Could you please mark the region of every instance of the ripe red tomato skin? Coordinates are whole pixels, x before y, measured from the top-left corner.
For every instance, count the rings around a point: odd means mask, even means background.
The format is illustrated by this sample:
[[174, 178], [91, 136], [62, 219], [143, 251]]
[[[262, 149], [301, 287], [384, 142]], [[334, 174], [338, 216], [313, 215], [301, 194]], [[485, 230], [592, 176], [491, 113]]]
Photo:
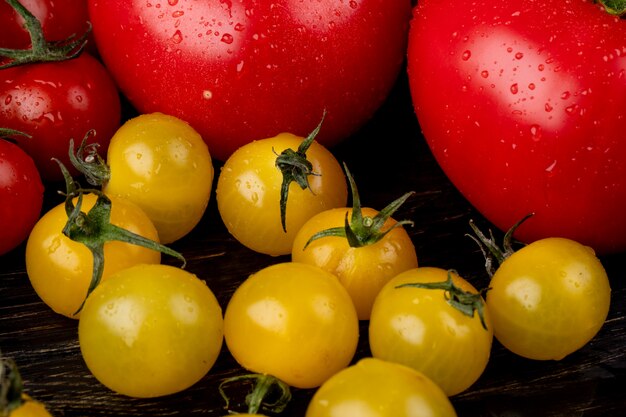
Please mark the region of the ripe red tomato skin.
[[408, 56], [408, 73], [416, 113], [425, 137], [444, 171], [470, 202], [495, 225], [505, 230], [531, 211], [537, 214], [517, 230], [516, 237], [527, 242], [553, 236], [567, 237], [592, 247], [600, 254], [626, 250], [626, 143], [623, 139], [626, 122], [622, 110], [626, 105], [626, 61], [623, 40], [626, 35], [626, 22], [609, 15], [592, 2], [581, 0], [559, 3], [536, 0], [514, 2], [462, 1], [456, 13], [450, 15], [448, 5], [438, 0], [425, 0], [415, 8], [410, 33]]
[[240, 146], [252, 140], [270, 137], [285, 131], [305, 137], [318, 122], [325, 108], [328, 112], [317, 140], [328, 148], [352, 133], [371, 116], [386, 97], [398, 74], [406, 54], [406, 38], [410, 16], [410, 0], [396, 0], [390, 8], [388, 0], [334, 1], [308, 1], [281, 0], [269, 2], [242, 0], [235, 2], [214, 0], [203, 2], [184, 0], [157, 3], [140, 0], [89, 0], [89, 11], [100, 54], [124, 93], [142, 114], [157, 111], [177, 116], [190, 123], [205, 138], [213, 156], [223, 161]]
[[101, 155], [105, 155], [111, 137], [120, 124], [121, 116], [121, 107], [119, 94], [113, 81], [102, 65], [90, 55], [83, 53], [79, 57], [66, 61], [51, 63], [41, 63], [10, 68], [2, 70], [5, 82], [0, 85], [0, 125], [30, 134], [32, 138], [16, 138], [17, 142], [34, 160], [44, 181], [53, 181], [63, 179], [58, 165], [50, 158], [55, 157], [63, 162], [72, 173], [76, 174], [69, 160], [68, 153], [70, 138], [77, 146], [90, 129], [96, 130], [96, 136], [91, 138], [89, 142], [99, 142]]
[[[88, 29], [88, 13], [86, 0], [20, 0], [21, 4], [33, 14], [41, 23], [45, 38], [50, 41], [56, 41], [65, 39], [73, 34], [80, 36]], [[8, 3], [3, 0], [0, 4], [0, 47], [15, 49], [29, 48], [31, 41], [28, 32], [23, 26], [23, 20]]]
[[16, 247], [25, 240], [41, 214], [44, 188], [38, 171], [33, 161], [23, 150], [13, 143], [0, 139], [0, 255], [7, 253]]

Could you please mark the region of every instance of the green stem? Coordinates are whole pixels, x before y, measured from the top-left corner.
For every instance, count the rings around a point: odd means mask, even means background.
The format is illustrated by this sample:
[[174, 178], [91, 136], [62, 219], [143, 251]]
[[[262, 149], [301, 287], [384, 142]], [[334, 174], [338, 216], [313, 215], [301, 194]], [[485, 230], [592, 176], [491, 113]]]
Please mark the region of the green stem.
[[609, 13], [618, 16], [622, 16], [626, 15], [626, 0], [597, 0], [605, 9]]
[[87, 43], [89, 34], [91, 30], [91, 23], [87, 22], [88, 26], [86, 31], [79, 38], [74, 34], [64, 40], [58, 41], [49, 41], [45, 39], [41, 22], [27, 9], [21, 4], [19, 0], [5, 0], [24, 20], [24, 25], [31, 39], [31, 47], [28, 49], [18, 49], [0, 48], [0, 56], [10, 60], [6, 63], [0, 65], [0, 69], [36, 62], [52, 62], [61, 61], [77, 57], [82, 51]]
[[70, 139], [69, 154], [69, 158], [73, 166], [84, 175], [88, 183], [94, 186], [103, 186], [110, 180], [110, 168], [97, 151], [100, 144], [96, 142], [87, 145], [87, 140], [91, 137], [96, 135], [96, 131], [92, 129], [87, 132], [83, 138], [76, 152], [74, 152], [74, 144], [73, 139]]
[[409, 287], [427, 289], [439, 289], [444, 291], [444, 296], [450, 305], [465, 315], [470, 317], [474, 317], [474, 313], [477, 312], [483, 328], [487, 331], [487, 328], [484, 317], [484, 301], [482, 295], [487, 289], [478, 293], [474, 293], [466, 291], [456, 286], [453, 281], [452, 274], [457, 275], [455, 271], [448, 269], [447, 280], [445, 281], [426, 283], [408, 283], [399, 285], [395, 288]]
[[[110, 218], [112, 207], [112, 202], [105, 194], [98, 190], [92, 189], [87, 190], [80, 188], [60, 161], [54, 159], [59, 165], [65, 179], [66, 189], [65, 211], [69, 219], [63, 229], [63, 234], [72, 240], [84, 244], [91, 252], [93, 256], [93, 265], [92, 278], [85, 298], [78, 309], [74, 314], [80, 313], [86, 299], [101, 281], [104, 265], [104, 244], [109, 241], [119, 241], [140, 246], [175, 257], [183, 262], [183, 269], [187, 263], [182, 254], [154, 241], [110, 223]], [[90, 192], [97, 195], [97, 200], [88, 213], [81, 211], [84, 192]], [[73, 198], [77, 198], [77, 202], [74, 206]]]
[[10, 139], [11, 138], [15, 136], [25, 136], [23, 137], [31, 138], [31, 136], [27, 133], [12, 129], [6, 128], [0, 128], [0, 138]]
[[306, 153], [320, 130], [326, 114], [325, 110], [317, 127], [300, 143], [297, 152], [290, 148], [284, 150], [277, 157], [275, 163], [276, 167], [280, 170], [283, 176], [281, 186], [280, 202], [281, 224], [284, 232], [286, 232], [286, 209], [290, 184], [295, 181], [299, 185], [302, 190], [309, 189], [308, 175], [320, 175], [313, 172], [313, 167], [311, 162], [306, 158]]
[[12, 411], [20, 407], [24, 401], [22, 399], [23, 385], [22, 379], [16, 364], [12, 359], [0, 356], [0, 416], [10, 416]]
[[[250, 380], [254, 382], [254, 388], [246, 395], [245, 402], [247, 406], [247, 413], [252, 414], [256, 414], [262, 409], [275, 413], [281, 413], [285, 408], [291, 399], [291, 394], [289, 386], [279, 379], [273, 376], [265, 374], [247, 374], [226, 379], [220, 383], [219, 388], [220, 393], [226, 403], [225, 408], [229, 409], [230, 403], [230, 399], [225, 391], [225, 387], [234, 382]], [[279, 396], [274, 402], [267, 402], [268, 396], [272, 394], [278, 388]]]
[[386, 230], [382, 230], [383, 225], [414, 192], [408, 192], [392, 202], [384, 208], [373, 217], [363, 216], [361, 204], [356, 184], [352, 176], [344, 162], [344, 168], [350, 184], [353, 205], [351, 218], [349, 222], [347, 211], [343, 227], [336, 227], [323, 230], [316, 233], [308, 239], [304, 247], [305, 250], [310, 243], [318, 239], [331, 236], [346, 238], [351, 247], [361, 247], [373, 244], [379, 241], [387, 234], [394, 229], [406, 225], [413, 225], [412, 221], [406, 220], [398, 221]]

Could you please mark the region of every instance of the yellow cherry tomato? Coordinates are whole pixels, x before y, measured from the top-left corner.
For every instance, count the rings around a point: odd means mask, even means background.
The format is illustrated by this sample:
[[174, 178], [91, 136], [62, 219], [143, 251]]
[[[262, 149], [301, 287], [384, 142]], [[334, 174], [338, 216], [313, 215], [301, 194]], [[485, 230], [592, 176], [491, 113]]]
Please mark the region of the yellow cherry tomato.
[[[317, 266], [337, 276], [350, 295], [356, 308], [360, 320], [369, 320], [374, 299], [382, 287], [392, 278], [401, 272], [419, 266], [414, 245], [405, 229], [397, 226], [376, 243], [358, 247], [351, 247], [345, 237], [328, 236], [313, 241], [305, 248], [307, 241], [315, 234], [323, 230], [344, 226], [347, 213], [349, 219], [353, 209], [335, 208], [315, 215], [301, 227], [294, 240], [292, 250], [292, 260]], [[361, 209], [364, 217], [373, 218], [380, 212], [366, 207]], [[397, 223], [394, 219], [388, 217], [381, 230], [387, 230]]]
[[[73, 318], [78, 318], [79, 314], [75, 314], [85, 299], [92, 278], [93, 264], [93, 256], [89, 249], [83, 244], [72, 240], [65, 236], [62, 231], [68, 219], [63, 202], [48, 211], [35, 225], [28, 238], [25, 255], [27, 274], [34, 289], [41, 299], [57, 313]], [[110, 241], [104, 244], [104, 268], [102, 280], [118, 271], [139, 263], [160, 263], [161, 256], [159, 252], [132, 244], [115, 241]], [[124, 199], [111, 196], [112, 205], [110, 223], [152, 240], [158, 241], [158, 235], [155, 227], [145, 213], [136, 205]], [[98, 198], [93, 194], [87, 194], [83, 196], [82, 211], [86, 212], [92, 208]], [[75, 205], [78, 199], [73, 199]]]
[[81, 353], [89, 369], [98, 380], [113, 391], [132, 397], [155, 397], [171, 394], [186, 389], [198, 381], [211, 369], [219, 354], [223, 339], [223, 322], [221, 309], [214, 295], [207, 285], [193, 274], [176, 267], [164, 265], [138, 265], [118, 272], [100, 284], [86, 300], [79, 322], [78, 333]]
[[294, 387], [301, 388], [316, 388], [332, 375], [349, 364], [356, 350], [359, 330], [357, 316], [349, 295], [333, 275], [317, 267], [299, 263], [287, 262], [273, 265], [258, 271], [241, 284], [234, 293], [225, 311], [224, 324], [225, 340], [229, 350], [240, 365], [253, 372], [271, 375]]
[[31, 398], [31, 397], [25, 394], [22, 394], [22, 401], [21, 405], [17, 408], [11, 411], [8, 417], [52, 417], [51, 413], [47, 409], [44, 404]]
[[[493, 336], [493, 332], [489, 313], [476, 289], [461, 277], [444, 269], [429, 267], [421, 267], [403, 272], [388, 282], [379, 293], [373, 306], [369, 328], [369, 340], [371, 351], [374, 357], [407, 365], [423, 373], [441, 387], [449, 397], [468, 389], [482, 374], [489, 360]], [[450, 293], [442, 289], [397, 287], [406, 284], [422, 284], [437, 283], [442, 284], [447, 281], [449, 276], [456, 287], [465, 292], [473, 294], [482, 305], [485, 328], [483, 327], [479, 313], [473, 310], [472, 316], [466, 315], [449, 303]]]
[[289, 185], [286, 206], [285, 221], [286, 231], [282, 227], [280, 206], [283, 175], [276, 165], [277, 156], [287, 149], [297, 150], [304, 138], [288, 133], [282, 133], [274, 137], [255, 141], [243, 146], [230, 156], [223, 166], [219, 176], [216, 191], [219, 213], [229, 232], [242, 244], [255, 251], [271, 255], [285, 255], [290, 253], [295, 236], [302, 225], [315, 214], [331, 208], [344, 206], [347, 201], [347, 184], [341, 167], [331, 152], [314, 140], [306, 152], [306, 159], [311, 163], [313, 174], [307, 176], [309, 187], [303, 190], [295, 181]]
[[112, 138], [108, 149], [107, 160], [110, 170], [110, 178], [102, 190], [109, 195], [117, 195], [132, 201], [143, 209], [153, 222], [159, 233], [160, 242], [166, 244], [177, 240], [189, 233], [198, 223], [204, 214], [210, 197], [214, 172], [209, 150], [202, 138], [192, 127], [179, 118], [159, 113], [144, 114], [129, 120], [121, 126]]
[[487, 295], [487, 304], [493, 321], [495, 336], [505, 347], [517, 354], [530, 359], [545, 360], [551, 359], [558, 360], [581, 348], [595, 336], [605, 322], [609, 310], [611, 291], [606, 271], [592, 249], [570, 239], [548, 238], [533, 242], [514, 253], [504, 260], [493, 275]]
[[340, 371], [329, 379], [316, 391], [307, 408], [306, 417], [324, 417], [347, 416], [370, 417], [415, 417], [419, 416], [440, 417], [456, 417], [456, 413], [449, 399], [439, 386], [423, 374], [411, 368], [398, 364], [373, 358], [366, 358], [345, 369]]

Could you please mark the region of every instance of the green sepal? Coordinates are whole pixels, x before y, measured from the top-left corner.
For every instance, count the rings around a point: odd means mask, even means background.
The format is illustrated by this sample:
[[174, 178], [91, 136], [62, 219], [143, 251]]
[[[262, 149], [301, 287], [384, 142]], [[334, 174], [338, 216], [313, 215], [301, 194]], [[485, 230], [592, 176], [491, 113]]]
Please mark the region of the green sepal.
[[[504, 235], [502, 247], [499, 247], [491, 230], [489, 230], [489, 238], [475, 225], [472, 219], [468, 222], [475, 235], [465, 234], [476, 242], [480, 249], [485, 259], [485, 268], [490, 278], [493, 277], [498, 266], [500, 265], [515, 252], [513, 245], [513, 234], [522, 223], [534, 215], [534, 213], [529, 213], [513, 225]], [[497, 261], [497, 265], [494, 265], [494, 260]]]
[[100, 144], [96, 142], [87, 145], [87, 140], [91, 137], [96, 135], [96, 131], [92, 129], [85, 134], [77, 150], [74, 152], [74, 141], [70, 138], [68, 155], [72, 164], [78, 171], [84, 175], [86, 180], [90, 185], [97, 186], [104, 186], [109, 181], [111, 172], [110, 168], [97, 151]]
[[23, 136], [29, 138], [33, 137], [32, 136], [24, 132], [12, 129], [6, 128], [0, 128], [0, 138], [9, 139], [16, 136]]
[[295, 181], [299, 185], [302, 190], [309, 189], [308, 175], [320, 175], [313, 172], [312, 163], [306, 158], [306, 153], [321, 129], [322, 124], [326, 115], [326, 111], [323, 112], [322, 118], [316, 127], [300, 144], [297, 151], [290, 148], [284, 150], [277, 157], [275, 163], [276, 167], [281, 171], [283, 177], [281, 185], [280, 204], [281, 224], [284, 232], [286, 232], [286, 209], [290, 184]]
[[[281, 413], [288, 404], [292, 397], [289, 385], [274, 376], [265, 374], [252, 373], [228, 378], [221, 382], [219, 386], [219, 391], [226, 404], [225, 407], [230, 414], [239, 414], [229, 409], [230, 405], [230, 400], [225, 391], [225, 386], [240, 381], [253, 381], [254, 385], [253, 389], [246, 395], [245, 400], [247, 407], [247, 413], [252, 414], [256, 414], [262, 410], [268, 411], [274, 413]], [[277, 389], [280, 395], [274, 402], [267, 402], [267, 397]]]
[[626, 15], [626, 0], [597, 0], [605, 9], [609, 14], [615, 15], [620, 17]]
[[11, 412], [21, 406], [23, 402], [22, 396], [23, 388], [23, 382], [16, 364], [13, 359], [7, 358], [0, 356], [0, 417], [10, 416]]
[[[111, 200], [99, 190], [93, 189], [82, 189], [74, 180], [64, 165], [59, 161], [54, 159], [58, 164], [63, 174], [66, 187], [65, 209], [68, 219], [62, 231], [64, 235], [74, 241], [84, 244], [91, 252], [93, 256], [93, 265], [92, 278], [85, 298], [74, 315], [79, 313], [83, 306], [86, 299], [101, 281], [104, 265], [104, 243], [115, 240], [140, 246], [167, 254], [183, 261], [182, 269], [186, 266], [186, 261], [182, 254], [159, 243], [127, 230], [114, 225], [110, 223], [110, 217], [112, 206]], [[97, 200], [88, 213], [81, 211], [84, 192], [92, 193], [97, 196]], [[72, 200], [77, 197], [76, 206]]]
[[91, 32], [91, 23], [87, 22], [87, 29], [79, 38], [74, 34], [64, 40], [56, 41], [46, 41], [41, 24], [41, 22], [17, 0], [5, 0], [24, 20], [24, 25], [30, 36], [31, 40], [31, 47], [28, 49], [20, 49], [0, 48], [0, 56], [11, 60], [4, 64], [0, 65], [0, 69], [38, 62], [52, 62], [61, 61], [77, 57], [83, 50], [88, 40], [89, 33]]
[[318, 239], [331, 236], [346, 238], [351, 247], [361, 247], [373, 244], [379, 241], [387, 234], [394, 229], [406, 225], [413, 225], [413, 221], [407, 220], [399, 221], [386, 230], [382, 230], [383, 225], [414, 192], [408, 192], [392, 202], [380, 211], [373, 217], [363, 216], [358, 190], [355, 182], [345, 163], [344, 167], [350, 185], [353, 205], [351, 218], [348, 222], [348, 211], [345, 220], [343, 227], [336, 227], [323, 230], [316, 233], [308, 239], [304, 247], [305, 250], [310, 243]]
[[486, 323], [484, 317], [484, 305], [483, 295], [488, 289], [483, 290], [478, 293], [474, 293], [463, 290], [455, 285], [452, 278], [452, 274], [459, 275], [453, 270], [448, 270], [447, 280], [443, 281], [427, 283], [408, 283], [395, 286], [397, 288], [409, 287], [427, 289], [439, 289], [444, 291], [444, 295], [449, 305], [456, 309], [468, 317], [474, 317], [475, 311], [478, 315], [482, 326], [487, 331]]

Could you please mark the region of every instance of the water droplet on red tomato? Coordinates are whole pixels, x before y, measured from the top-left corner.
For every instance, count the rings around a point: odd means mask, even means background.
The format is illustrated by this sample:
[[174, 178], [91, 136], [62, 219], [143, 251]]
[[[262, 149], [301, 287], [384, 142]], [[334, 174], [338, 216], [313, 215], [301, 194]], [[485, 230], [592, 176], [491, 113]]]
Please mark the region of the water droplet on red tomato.
[[233, 36], [231, 34], [227, 33], [226, 33], [221, 37], [221, 41], [227, 44], [232, 44], [234, 40]]
[[510, 86], [510, 90], [512, 94], [517, 94], [519, 90], [518, 85], [519, 84], [515, 83]]
[[539, 71], [544, 71], [545, 67], [545, 65], [543, 64], [539, 64], [537, 68], [538, 68]]
[[528, 86], [528, 87], [530, 90], [534, 90], [535, 89], [535, 85], [534, 83], [530, 83]]
[[481, 73], [481, 76], [484, 78], [488, 78], [489, 76], [489, 72], [487, 70], [483, 70]]
[[515, 54], [515, 58], [518, 60], [522, 59], [524, 55], [522, 52], [518, 52]]
[[175, 6], [178, 2], [178, 0], [168, 0], [168, 4], [171, 6]]
[[570, 93], [569, 91], [566, 91], [561, 94], [561, 99], [565, 100], [569, 98], [571, 94]]
[[551, 103], [545, 103], [545, 106], [544, 107], [546, 112], [550, 112], [554, 109], [553, 108], [550, 104]]
[[530, 127], [531, 138], [532, 136], [533, 141], [538, 141], [541, 139], [542, 133], [541, 127], [538, 125], [535, 124]]
[[12, 100], [12, 96], [11, 95], [7, 95], [5, 98], [4, 103], [5, 101], [5, 105], [9, 105], [10, 104]]
[[461, 60], [468, 61], [471, 57], [471, 51], [467, 50], [465, 50], [462, 54], [461, 58], [463, 59]]
[[354, 0], [351, 0], [349, 3], [350, 8], [355, 9], [358, 7], [358, 3]]
[[176, 30], [172, 37], [171, 36], [171, 41], [176, 44], [178, 44], [182, 42], [183, 38], [182, 34], [180, 30]]
[[177, 18], [182, 16], [184, 15], [184, 11], [179, 10], [174, 12], [173, 11], [172, 16], [173, 18]]
[[237, 23], [234, 28], [236, 30], [234, 31], [239, 31], [239, 32], [243, 31], [245, 27], [244, 26], [243, 24], [239, 23]]

